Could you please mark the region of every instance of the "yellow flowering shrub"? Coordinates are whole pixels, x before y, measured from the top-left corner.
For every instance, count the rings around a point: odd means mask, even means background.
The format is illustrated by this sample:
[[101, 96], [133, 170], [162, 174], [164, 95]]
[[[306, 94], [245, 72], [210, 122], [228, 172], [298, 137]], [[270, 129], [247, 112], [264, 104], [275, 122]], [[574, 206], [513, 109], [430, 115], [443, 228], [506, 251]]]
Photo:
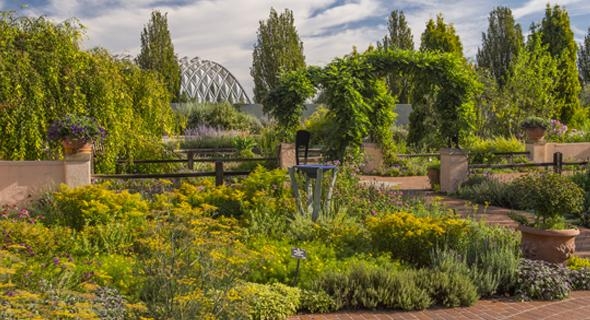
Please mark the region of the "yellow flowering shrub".
[[48, 222], [71, 227], [79, 231], [88, 225], [107, 224], [114, 221], [128, 223], [134, 226], [137, 226], [144, 222], [145, 215], [149, 209], [148, 202], [142, 198], [140, 194], [132, 194], [127, 191], [116, 192], [108, 189], [104, 186], [99, 184], [94, 184], [76, 188], [72, 188], [62, 185], [58, 192], [53, 193], [51, 206], [46, 218]]
[[464, 241], [464, 237], [467, 233], [468, 221], [450, 216], [434, 216], [419, 217], [407, 212], [396, 212], [367, 217], [366, 222], [367, 228], [371, 236], [373, 246], [379, 250], [391, 252], [394, 258], [398, 258], [419, 265], [428, 265], [431, 252], [436, 246], [443, 247], [454, 248], [459, 245]]

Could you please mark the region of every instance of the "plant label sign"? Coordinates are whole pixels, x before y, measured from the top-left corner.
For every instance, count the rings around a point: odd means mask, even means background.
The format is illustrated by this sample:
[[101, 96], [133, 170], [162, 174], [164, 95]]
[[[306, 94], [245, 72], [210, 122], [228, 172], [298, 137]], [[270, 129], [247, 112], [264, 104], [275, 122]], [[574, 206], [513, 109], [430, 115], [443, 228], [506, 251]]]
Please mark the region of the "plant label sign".
[[301, 259], [306, 259], [306, 251], [300, 248], [292, 248], [291, 251], [291, 256], [292, 258]]

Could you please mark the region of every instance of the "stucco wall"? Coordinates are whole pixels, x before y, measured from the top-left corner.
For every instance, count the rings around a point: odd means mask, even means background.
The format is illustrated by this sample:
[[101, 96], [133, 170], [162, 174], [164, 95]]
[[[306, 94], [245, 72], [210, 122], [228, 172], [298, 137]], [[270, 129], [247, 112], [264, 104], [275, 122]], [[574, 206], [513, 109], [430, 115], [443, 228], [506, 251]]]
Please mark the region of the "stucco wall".
[[5, 204], [12, 205], [21, 203], [35, 198], [44, 192], [55, 190], [63, 183], [73, 187], [91, 183], [91, 163], [90, 156], [79, 157], [72, 159], [66, 159], [66, 161], [0, 161], [0, 204]]
[[553, 161], [553, 154], [556, 152], [562, 152], [564, 161], [586, 161], [590, 159], [590, 143], [538, 143], [536, 144], [526, 144], [526, 150], [530, 152], [529, 156], [532, 161], [536, 163], [544, 163]]

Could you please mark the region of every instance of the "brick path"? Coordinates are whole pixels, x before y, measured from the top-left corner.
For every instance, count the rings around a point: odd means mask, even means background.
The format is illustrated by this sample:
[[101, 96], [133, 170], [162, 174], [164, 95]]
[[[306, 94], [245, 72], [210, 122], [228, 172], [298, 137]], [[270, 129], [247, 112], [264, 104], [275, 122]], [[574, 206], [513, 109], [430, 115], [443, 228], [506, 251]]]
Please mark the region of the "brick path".
[[[573, 291], [568, 299], [560, 301], [541, 301], [519, 302], [508, 299], [498, 299], [480, 300], [474, 306], [465, 308], [437, 308], [414, 312], [392, 311], [355, 311], [326, 314], [300, 315], [289, 318], [291, 320], [363, 320], [367, 319], [382, 320], [481, 320], [512, 319], [533, 320], [554, 319], [567, 320], [590, 319], [590, 291]], [[505, 215], [511, 210], [503, 208], [470, 204], [466, 201], [437, 195], [430, 192], [425, 195], [434, 201], [438, 201], [444, 206], [454, 210], [461, 215], [468, 215], [475, 219], [480, 219], [491, 223], [508, 227], [516, 227], [516, 223]], [[427, 177], [375, 177], [365, 176], [360, 179], [372, 183], [398, 187], [402, 190], [417, 191], [424, 191], [430, 189]], [[577, 255], [590, 256], [590, 229], [581, 228], [581, 234], [576, 238]]]
[[574, 291], [567, 300], [555, 301], [545, 301], [515, 302], [511, 300], [480, 300], [473, 307], [444, 309], [440, 308], [409, 312], [396, 311], [390, 312], [379, 311], [371, 312], [364, 311], [358, 312], [346, 312], [318, 315], [302, 315], [291, 317], [290, 320], [363, 320], [367, 319], [382, 320], [496, 320], [504, 319], [525, 320], [537, 320], [550, 319], [573, 320], [590, 319], [590, 291]]

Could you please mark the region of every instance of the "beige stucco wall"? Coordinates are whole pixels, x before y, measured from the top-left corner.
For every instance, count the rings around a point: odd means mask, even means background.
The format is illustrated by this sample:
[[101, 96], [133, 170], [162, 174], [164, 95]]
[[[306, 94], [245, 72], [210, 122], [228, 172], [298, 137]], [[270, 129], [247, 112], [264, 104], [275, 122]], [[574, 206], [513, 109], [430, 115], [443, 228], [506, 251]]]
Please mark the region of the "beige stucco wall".
[[532, 161], [536, 163], [544, 163], [553, 161], [553, 154], [560, 151], [563, 155], [563, 161], [586, 161], [590, 159], [590, 143], [538, 143], [536, 144], [526, 144], [526, 150], [530, 152], [529, 156]]
[[10, 205], [19, 204], [35, 198], [44, 192], [54, 190], [62, 183], [74, 187], [91, 183], [91, 160], [89, 155], [87, 156], [78, 156], [75, 158], [70, 158], [65, 161], [0, 161], [0, 204], [6, 204]]

